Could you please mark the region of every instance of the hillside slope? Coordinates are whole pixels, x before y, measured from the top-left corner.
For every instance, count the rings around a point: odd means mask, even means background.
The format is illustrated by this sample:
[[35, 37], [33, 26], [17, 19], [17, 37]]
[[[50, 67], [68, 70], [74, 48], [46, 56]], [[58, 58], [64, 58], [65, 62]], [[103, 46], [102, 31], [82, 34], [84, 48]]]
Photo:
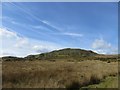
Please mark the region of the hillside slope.
[[37, 55], [30, 55], [26, 57], [25, 58], [29, 60], [37, 59], [38, 60], [43, 60], [58, 59], [70, 59], [68, 58], [75, 59], [88, 57], [92, 57], [98, 55], [98, 54], [94, 52], [89, 50], [77, 49], [65, 48], [67, 49], [56, 50], [51, 52], [39, 54]]
[[114, 61], [118, 60], [118, 56], [116, 55], [106, 55], [98, 54], [90, 50], [77, 49], [65, 48], [65, 49], [50, 51], [52, 52], [43, 53], [35, 55], [29, 55], [23, 58], [15, 57], [12, 56], [2, 57], [3, 62], [4, 61], [18, 61], [23, 60], [21, 61], [27, 60], [31, 60], [29, 61], [36, 60], [47, 60], [52, 61], [61, 60], [72, 61], [91, 60], [96, 60], [107, 61], [105, 60], [110, 61], [108, 60], [113, 61]]

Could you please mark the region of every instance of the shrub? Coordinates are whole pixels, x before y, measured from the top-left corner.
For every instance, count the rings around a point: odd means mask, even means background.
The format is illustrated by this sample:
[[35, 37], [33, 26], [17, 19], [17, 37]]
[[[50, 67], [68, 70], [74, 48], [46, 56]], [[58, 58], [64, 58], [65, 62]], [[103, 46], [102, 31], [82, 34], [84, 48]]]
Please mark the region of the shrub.
[[98, 84], [100, 81], [101, 80], [97, 75], [93, 74], [92, 74], [90, 78], [90, 84]]
[[66, 85], [67, 90], [79, 90], [81, 86], [79, 82], [78, 81], [74, 81], [72, 82], [68, 85]]

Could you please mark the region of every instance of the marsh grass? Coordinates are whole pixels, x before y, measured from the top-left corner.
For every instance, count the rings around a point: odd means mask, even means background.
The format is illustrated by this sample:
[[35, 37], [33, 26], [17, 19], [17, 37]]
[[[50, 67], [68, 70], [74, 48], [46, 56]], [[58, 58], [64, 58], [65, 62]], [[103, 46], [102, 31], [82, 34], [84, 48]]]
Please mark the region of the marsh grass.
[[72, 90], [72, 88], [76, 88], [76, 90], [84, 86], [98, 83], [106, 77], [109, 76], [116, 76], [118, 72], [118, 66], [117, 62], [112, 62], [110, 63], [94, 60], [91, 61], [87, 60], [86, 61], [78, 62], [59, 61], [52, 62], [48, 61], [23, 61], [7, 62], [3, 62], [2, 68], [3, 74], [2, 72], [3, 79], [2, 77], [3, 84], [3, 88], [67, 88], [68, 90]]

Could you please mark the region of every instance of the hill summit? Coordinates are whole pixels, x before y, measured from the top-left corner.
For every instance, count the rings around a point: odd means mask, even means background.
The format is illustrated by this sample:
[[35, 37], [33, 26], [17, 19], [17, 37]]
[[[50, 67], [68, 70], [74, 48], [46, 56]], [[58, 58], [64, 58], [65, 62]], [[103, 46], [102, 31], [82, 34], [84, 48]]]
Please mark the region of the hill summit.
[[30, 55], [26, 57], [25, 58], [29, 60], [33, 60], [34, 59], [39, 60], [43, 60], [58, 59], [69, 59], [70, 58], [75, 59], [88, 57], [92, 57], [98, 55], [98, 54], [90, 50], [76, 49], [68, 48], [64, 48], [66, 49], [56, 50], [55, 50], [51, 52], [38, 54], [39, 55]]

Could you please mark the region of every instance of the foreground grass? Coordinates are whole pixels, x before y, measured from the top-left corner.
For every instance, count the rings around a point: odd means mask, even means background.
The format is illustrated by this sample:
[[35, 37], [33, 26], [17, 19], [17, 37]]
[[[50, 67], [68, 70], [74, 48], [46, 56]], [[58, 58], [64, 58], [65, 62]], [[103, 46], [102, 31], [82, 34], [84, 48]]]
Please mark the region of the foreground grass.
[[118, 77], [112, 77], [114, 76], [110, 77], [111, 76], [107, 77], [98, 84], [90, 85], [86, 86], [88, 87], [82, 87], [85, 88], [117, 88], [118, 86]]
[[0, 60], [0, 89], [2, 89], [2, 62]]
[[[91, 61], [87, 60], [86, 61], [78, 62], [56, 61], [57, 62], [43, 61], [25, 61], [7, 62], [3, 62], [2, 68], [3, 84], [3, 88], [69, 88], [79, 88], [93, 84], [97, 84], [99, 83], [108, 76], [116, 76], [118, 73], [118, 66], [117, 62], [112, 62], [110, 63], [94, 60]], [[105, 87], [106, 86], [101, 85], [101, 87]], [[108, 80], [108, 82], [112, 82], [110, 81]], [[114, 86], [112, 87], [116, 87], [118, 86]]]

